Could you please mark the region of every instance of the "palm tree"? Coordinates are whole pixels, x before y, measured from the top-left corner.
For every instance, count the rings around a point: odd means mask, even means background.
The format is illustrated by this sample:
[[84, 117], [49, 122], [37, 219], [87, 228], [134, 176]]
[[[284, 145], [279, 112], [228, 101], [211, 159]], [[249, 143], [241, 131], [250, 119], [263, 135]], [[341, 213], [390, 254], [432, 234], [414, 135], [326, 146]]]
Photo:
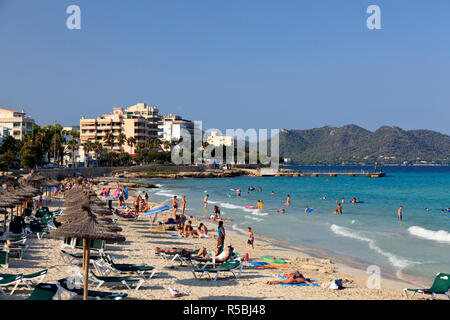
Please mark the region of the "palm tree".
[[114, 141], [114, 136], [112, 132], [110, 131], [106, 131], [105, 134], [104, 138], [103, 136], [103, 141], [106, 145], [110, 146], [110, 150], [112, 153], [113, 149]]
[[124, 146], [127, 141], [127, 138], [125, 134], [124, 133], [120, 133], [117, 138], [117, 141], [121, 148]]
[[133, 148], [136, 144], [136, 139], [133, 137], [129, 137], [127, 140], [127, 144], [130, 148], [130, 153], [131, 153]]
[[89, 161], [89, 153], [92, 151], [94, 151], [94, 145], [91, 141], [87, 141], [82, 145], [83, 147], [84, 152], [85, 150], [85, 155], [87, 159], [86, 164], [87, 162], [86, 167], [88, 167]]
[[93, 145], [93, 150], [96, 156], [97, 166], [98, 168], [99, 164], [99, 158], [103, 151], [103, 146], [100, 142], [96, 141]]
[[72, 139], [72, 140], [68, 142], [68, 147], [71, 152], [72, 156], [72, 167], [75, 168], [75, 151], [78, 150], [79, 146], [78, 144], [78, 140], [74, 139]]
[[63, 147], [64, 139], [62, 135], [62, 126], [58, 124], [56, 124], [53, 129], [53, 135], [51, 140], [51, 144], [54, 152], [54, 160], [56, 164], [58, 161], [58, 154], [62, 154], [63, 152]]

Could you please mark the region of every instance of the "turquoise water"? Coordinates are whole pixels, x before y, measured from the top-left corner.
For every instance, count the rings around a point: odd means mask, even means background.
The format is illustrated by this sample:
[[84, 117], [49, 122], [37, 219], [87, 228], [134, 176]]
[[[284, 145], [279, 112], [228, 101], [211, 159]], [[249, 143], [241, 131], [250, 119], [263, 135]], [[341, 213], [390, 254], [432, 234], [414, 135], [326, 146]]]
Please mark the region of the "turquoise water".
[[[234, 219], [225, 226], [245, 234], [248, 226], [252, 226], [257, 238], [258, 234], [288, 242], [292, 244], [315, 249], [325, 250], [335, 256], [343, 256], [355, 259], [369, 265], [379, 265], [382, 271], [395, 272], [398, 276], [407, 275], [430, 279], [438, 272], [450, 273], [450, 213], [441, 213], [441, 209], [450, 207], [450, 167], [402, 168], [384, 168], [388, 177], [376, 179], [361, 177], [333, 177], [241, 177], [226, 179], [193, 179], [171, 180], [167, 179], [150, 181], [160, 185], [160, 189], [151, 189], [149, 193], [152, 201], [159, 201], [169, 204], [171, 196], [185, 194], [187, 198], [188, 215], [201, 216], [205, 217], [211, 214], [213, 205], [217, 204], [221, 208], [222, 216]], [[343, 215], [339, 216], [333, 214], [336, 207], [336, 200], [344, 197]], [[260, 210], [245, 209], [245, 205], [255, 204], [260, 199], [264, 201], [264, 208]], [[397, 221], [397, 210], [401, 204], [404, 208], [402, 226]], [[207, 213], [203, 209], [203, 198], [207, 192], [210, 200]], [[247, 192], [248, 186], [261, 187], [263, 192]], [[283, 206], [288, 193], [291, 197], [291, 207]], [[360, 204], [348, 203], [354, 197], [365, 202]], [[306, 205], [315, 209], [307, 216], [304, 212]], [[240, 198], [231, 189], [242, 189]], [[287, 209], [285, 214], [276, 213], [281, 208]], [[271, 190], [277, 194], [272, 196]], [[320, 168], [325, 171], [330, 169]]]

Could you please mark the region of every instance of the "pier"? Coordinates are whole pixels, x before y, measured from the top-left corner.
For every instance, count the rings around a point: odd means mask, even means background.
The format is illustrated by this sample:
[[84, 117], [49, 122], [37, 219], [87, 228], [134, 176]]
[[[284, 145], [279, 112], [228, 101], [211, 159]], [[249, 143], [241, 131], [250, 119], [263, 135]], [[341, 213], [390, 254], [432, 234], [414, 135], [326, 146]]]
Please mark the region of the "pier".
[[363, 177], [378, 178], [385, 177], [385, 172], [381, 171], [331, 171], [321, 171], [309, 172], [296, 170], [284, 169], [277, 170], [269, 168], [262, 168], [258, 171], [260, 176], [288, 176], [299, 177], [303, 176], [310, 177], [321, 177], [325, 176], [332, 177], [344, 176], [357, 177]]

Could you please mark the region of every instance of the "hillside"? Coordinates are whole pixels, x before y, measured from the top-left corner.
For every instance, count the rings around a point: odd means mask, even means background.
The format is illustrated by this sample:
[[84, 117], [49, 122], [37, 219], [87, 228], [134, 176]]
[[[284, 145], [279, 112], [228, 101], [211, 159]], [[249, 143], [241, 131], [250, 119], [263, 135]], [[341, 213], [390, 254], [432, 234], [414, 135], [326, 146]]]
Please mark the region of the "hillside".
[[280, 145], [280, 155], [284, 158], [290, 158], [294, 162], [301, 164], [339, 164], [343, 163], [348, 164], [371, 163], [375, 161], [387, 163], [417, 162], [423, 161], [441, 163], [450, 163], [450, 136], [428, 130], [416, 130], [406, 131], [400, 128], [384, 126], [373, 132], [354, 125], [347, 125], [339, 128], [329, 126], [305, 130], [282, 130], [279, 135]]

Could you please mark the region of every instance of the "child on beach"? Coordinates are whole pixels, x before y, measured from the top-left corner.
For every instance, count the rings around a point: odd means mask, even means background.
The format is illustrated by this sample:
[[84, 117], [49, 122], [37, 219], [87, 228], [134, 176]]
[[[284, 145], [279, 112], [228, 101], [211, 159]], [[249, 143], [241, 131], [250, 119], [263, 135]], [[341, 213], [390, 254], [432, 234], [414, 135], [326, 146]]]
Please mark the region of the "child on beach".
[[248, 236], [249, 238], [247, 243], [252, 246], [252, 249], [254, 249], [254, 235], [252, 231], [251, 227], [248, 227]]

